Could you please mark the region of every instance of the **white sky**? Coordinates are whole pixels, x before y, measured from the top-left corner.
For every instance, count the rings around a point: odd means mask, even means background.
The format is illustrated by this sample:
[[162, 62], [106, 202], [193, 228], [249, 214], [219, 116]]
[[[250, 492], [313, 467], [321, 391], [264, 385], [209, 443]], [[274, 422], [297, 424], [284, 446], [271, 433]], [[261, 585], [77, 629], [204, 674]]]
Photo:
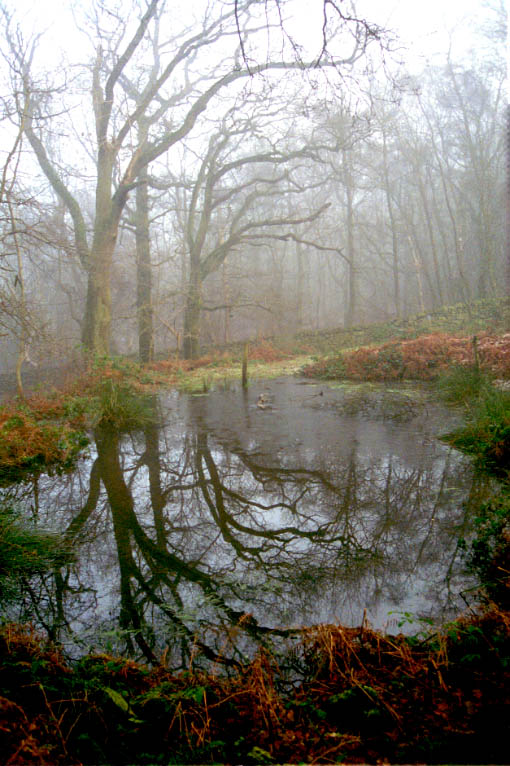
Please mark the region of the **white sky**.
[[425, 40], [427, 45], [433, 47], [442, 45], [441, 33], [464, 21], [474, 21], [479, 16], [488, 13], [484, 10], [482, 0], [360, 0], [361, 4], [372, 9], [372, 13], [377, 15], [387, 26], [399, 28], [409, 41], [417, 41], [420, 46]]
[[[469, 56], [471, 50], [481, 43], [476, 33], [494, 15], [486, 8], [486, 0], [357, 0], [356, 6], [367, 18], [398, 33], [403, 50], [398, 53], [411, 73], [418, 73], [427, 62], [441, 63], [446, 53], [450, 48], [453, 59]], [[504, 0], [506, 6], [510, 8], [510, 0]]]
[[408, 48], [406, 56], [412, 62], [429, 58], [438, 53], [447, 51], [451, 43], [455, 53], [466, 54], [474, 43], [474, 32], [489, 16], [482, 0], [359, 0], [359, 7], [368, 7], [372, 18], [383, 25], [396, 30], [400, 34], [403, 44]]
[[[487, 11], [484, 7], [484, 0], [357, 0], [356, 4], [360, 15], [395, 30], [401, 35], [402, 43], [408, 49], [406, 56], [416, 63], [419, 56], [429, 57], [440, 51], [447, 50], [450, 40], [449, 33], [455, 29], [453, 40], [454, 48], [465, 52], [470, 46], [472, 38], [468, 30], [487, 17]], [[24, 23], [36, 30], [47, 29], [46, 38], [52, 38], [53, 45], [60, 45], [70, 39], [62, 30], [70, 18], [71, 0], [16, 0], [12, 0], [12, 7], [16, 6], [17, 14], [24, 15]], [[295, 0], [299, 21], [296, 26], [305, 30], [313, 26], [313, 16], [317, 19], [316, 32], [320, 30], [320, 13], [323, 0]], [[82, 0], [75, 5], [87, 6], [87, 0]], [[510, 5], [510, 0], [505, 1]]]

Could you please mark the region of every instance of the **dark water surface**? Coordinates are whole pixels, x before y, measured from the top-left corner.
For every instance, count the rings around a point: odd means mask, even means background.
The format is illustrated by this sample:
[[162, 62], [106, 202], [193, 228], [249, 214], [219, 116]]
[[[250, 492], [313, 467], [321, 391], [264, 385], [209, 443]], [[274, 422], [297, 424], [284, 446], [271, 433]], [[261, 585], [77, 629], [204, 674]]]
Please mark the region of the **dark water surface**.
[[455, 614], [463, 603], [459, 593], [468, 586], [457, 544], [458, 537], [469, 535], [472, 510], [488, 490], [487, 480], [474, 473], [470, 461], [435, 438], [454, 425], [454, 416], [424, 393], [404, 388], [330, 388], [288, 378], [254, 385], [246, 392], [236, 389], [194, 396], [172, 392], [159, 398], [162, 423], [128, 435], [97, 429], [89, 459], [82, 460], [74, 472], [59, 477], [46, 475], [2, 490], [4, 497], [32, 511], [41, 527], [57, 530], [66, 536], [75, 560], [49, 576], [31, 582], [13, 617], [34, 619], [68, 647], [130, 649], [149, 658], [166, 648], [176, 664], [186, 664], [192, 651], [231, 658], [294, 627], [321, 622], [360, 623], [365, 612], [373, 626], [395, 630], [399, 612], [444, 619]]

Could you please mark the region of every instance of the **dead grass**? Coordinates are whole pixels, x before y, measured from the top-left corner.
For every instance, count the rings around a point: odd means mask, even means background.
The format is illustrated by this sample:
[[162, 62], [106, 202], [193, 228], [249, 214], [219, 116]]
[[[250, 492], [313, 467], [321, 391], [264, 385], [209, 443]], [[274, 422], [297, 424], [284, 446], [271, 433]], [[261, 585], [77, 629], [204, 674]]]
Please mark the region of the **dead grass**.
[[252, 661], [239, 665], [232, 675], [193, 669], [177, 674], [161, 665], [151, 669], [129, 660], [104, 655], [85, 657], [72, 668], [47, 641], [32, 630], [9, 625], [0, 629], [0, 750], [5, 764], [110, 763], [435, 763], [506, 763], [510, 704], [510, 613], [493, 608], [454, 622], [439, 633], [417, 638], [384, 635], [365, 626], [350, 629], [339, 625], [319, 625], [302, 630], [291, 651], [273, 654], [263, 649]]

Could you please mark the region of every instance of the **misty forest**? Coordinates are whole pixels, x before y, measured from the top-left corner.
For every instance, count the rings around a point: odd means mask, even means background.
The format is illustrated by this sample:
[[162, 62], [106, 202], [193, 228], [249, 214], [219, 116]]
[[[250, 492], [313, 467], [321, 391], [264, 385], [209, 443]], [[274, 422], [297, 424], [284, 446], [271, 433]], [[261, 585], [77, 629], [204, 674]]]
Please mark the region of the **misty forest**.
[[60, 4], [0, 1], [0, 764], [508, 763], [510, 695], [510, 129], [507, 90], [507, 10], [504, 0], [451, 4], [357, 0], [73, 0]]

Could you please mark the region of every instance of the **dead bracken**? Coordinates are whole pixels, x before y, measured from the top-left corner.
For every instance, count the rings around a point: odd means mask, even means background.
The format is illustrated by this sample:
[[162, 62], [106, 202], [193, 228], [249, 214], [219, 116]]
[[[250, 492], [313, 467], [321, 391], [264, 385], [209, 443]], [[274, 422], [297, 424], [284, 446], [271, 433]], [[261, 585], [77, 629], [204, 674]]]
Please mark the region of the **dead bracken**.
[[[393, 381], [405, 379], [431, 381], [447, 371], [452, 365], [469, 366], [474, 364], [473, 337], [459, 337], [441, 333], [435, 333], [410, 340], [390, 341], [378, 346], [366, 346], [327, 357], [307, 366], [303, 370], [303, 375], [310, 377], [345, 378], [353, 380]], [[476, 346], [481, 369], [502, 379], [510, 378], [510, 333], [496, 335], [481, 333], [476, 339]]]
[[106, 655], [87, 656], [72, 665], [42, 636], [29, 627], [3, 625], [0, 635], [1, 670], [0, 743], [3, 764], [165, 763], [435, 763], [507, 763], [508, 725], [510, 706], [510, 614], [494, 606], [445, 626], [442, 632], [416, 637], [384, 635], [367, 627], [345, 628], [339, 625], [319, 625], [302, 630], [292, 649], [274, 656], [265, 650], [227, 674], [216, 666], [208, 672], [192, 669], [175, 675], [162, 664], [150, 669], [133, 661]]

